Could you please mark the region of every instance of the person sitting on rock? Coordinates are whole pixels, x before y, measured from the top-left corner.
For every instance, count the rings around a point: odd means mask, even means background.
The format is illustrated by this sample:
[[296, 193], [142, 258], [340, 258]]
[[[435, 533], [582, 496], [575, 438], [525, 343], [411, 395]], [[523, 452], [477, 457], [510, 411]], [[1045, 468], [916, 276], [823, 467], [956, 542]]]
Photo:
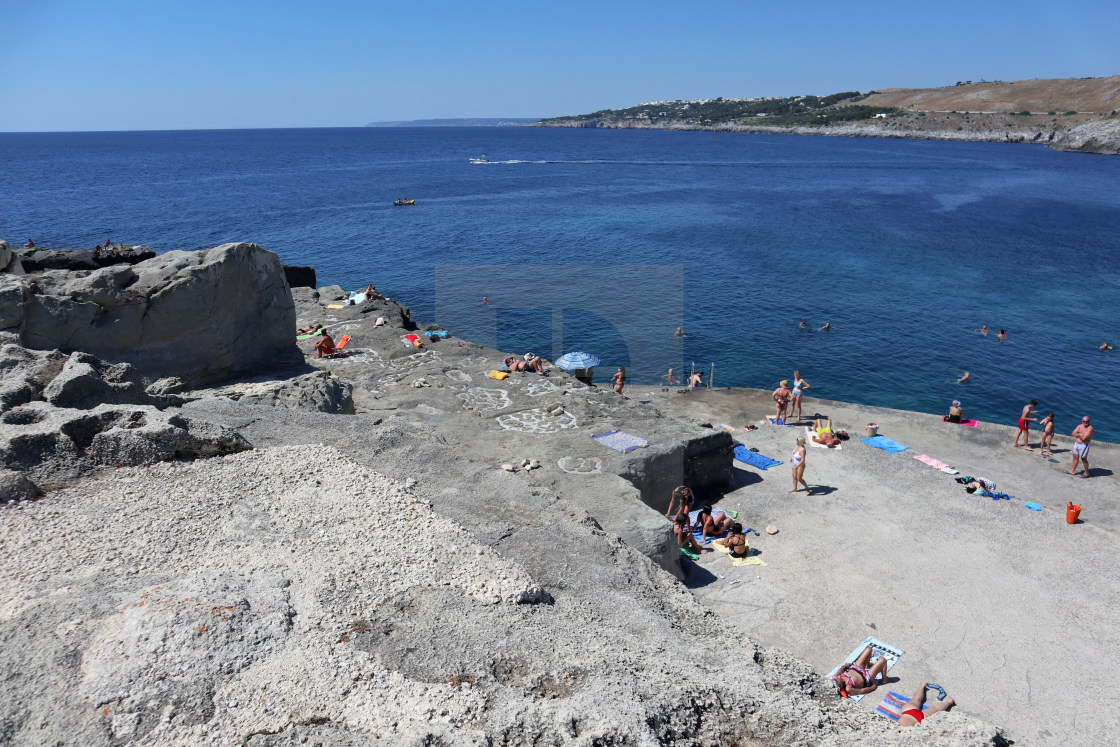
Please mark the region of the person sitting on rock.
[[36, 246], [31, 238], [28, 238], [24, 246], [24, 248], [33, 248]]
[[733, 526], [734, 522], [730, 515], [719, 509], [714, 509], [710, 506], [703, 506], [698, 513], [692, 528], [700, 528], [702, 533], [701, 542], [706, 542], [709, 536], [714, 537], [722, 536]]
[[673, 508], [675, 503], [679, 500], [679, 507], [676, 516], [683, 515], [687, 517], [691, 512], [694, 501], [694, 497], [690, 488], [682, 485], [673, 490], [671, 497], [669, 507], [666, 513], [666, 517], [673, 515]]
[[694, 539], [689, 523], [687, 514], [676, 516], [673, 525], [673, 531], [678, 543], [678, 547], [689, 549], [697, 553], [710, 552], [712, 549], [703, 547]]
[[376, 291], [375, 287], [371, 284], [367, 284], [367, 288], [364, 292], [367, 301], [372, 300], [383, 300], [383, 295]]
[[749, 548], [746, 537], [741, 524], [735, 521], [730, 528], [730, 533], [727, 537], [716, 542], [726, 547], [729, 551], [730, 556], [734, 558], [746, 558], [748, 554]]
[[953, 400], [948, 412], [945, 418], [946, 422], [953, 423], [961, 423], [963, 414], [963, 409], [959, 400]]
[[316, 342], [314, 346], [317, 353], [314, 357], [316, 359], [322, 358], [324, 354], [330, 354], [335, 351], [336, 345], [333, 339], [326, 328], [323, 328], [321, 336]]

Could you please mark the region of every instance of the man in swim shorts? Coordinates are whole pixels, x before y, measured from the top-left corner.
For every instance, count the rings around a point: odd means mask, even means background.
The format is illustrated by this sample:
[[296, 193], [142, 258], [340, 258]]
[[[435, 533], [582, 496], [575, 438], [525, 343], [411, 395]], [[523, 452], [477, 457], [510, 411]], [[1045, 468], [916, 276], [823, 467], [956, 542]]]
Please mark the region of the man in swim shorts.
[[816, 419], [815, 426], [816, 434], [813, 438], [814, 442], [819, 443], [831, 448], [839, 444], [841, 440], [833, 433], [831, 418], [828, 418], [826, 425], [821, 419]]
[[923, 682], [910, 700], [906, 701], [906, 705], [902, 706], [902, 714], [898, 719], [898, 726], [916, 726], [933, 714], [948, 710], [958, 703], [950, 697], [938, 701], [923, 712], [922, 707], [926, 701], [926, 689], [928, 685]]
[[1083, 464], [1083, 470], [1082, 477], [1086, 479], [1089, 475], [1089, 468], [1088, 455], [1094, 431], [1088, 416], [1084, 416], [1080, 424], [1072, 432], [1076, 442], [1073, 448], [1073, 464], [1069, 474], [1077, 474], [1079, 459]]
[[1018, 423], [1018, 429], [1013, 446], [1018, 448], [1020, 435], [1024, 437], [1023, 449], [1032, 450], [1029, 445], [1029, 421], [1037, 421], [1037, 418], [1030, 416], [1036, 414], [1037, 410], [1031, 409], [1038, 405], [1038, 401], [1032, 399], [1028, 404], [1023, 407]]

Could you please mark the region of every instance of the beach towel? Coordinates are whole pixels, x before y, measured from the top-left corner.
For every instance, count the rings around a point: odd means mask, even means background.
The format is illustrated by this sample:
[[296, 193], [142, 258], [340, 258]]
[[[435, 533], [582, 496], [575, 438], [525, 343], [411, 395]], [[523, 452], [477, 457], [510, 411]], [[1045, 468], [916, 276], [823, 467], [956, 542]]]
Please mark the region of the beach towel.
[[313, 332], [297, 336], [296, 339], [299, 340], [305, 340], [315, 336], [321, 335], [324, 330], [320, 328]]
[[732, 426], [728, 424], [721, 424], [719, 427], [726, 431], [730, 432], [734, 432], [736, 429]]
[[[888, 691], [888, 693], [876, 708], [876, 712], [896, 722], [899, 720], [902, 710], [909, 701], [909, 697], [900, 694], [893, 691]], [[922, 704], [921, 710], [926, 710], [929, 706]]]
[[812, 426], [806, 427], [806, 442], [808, 446], [830, 450], [842, 450], [842, 444], [838, 444], [835, 446], [830, 448], [824, 444], [813, 441], [813, 437], [817, 435], [816, 430]]
[[[748, 557], [735, 558], [731, 558], [733, 565], [737, 566], [744, 565], [767, 566], [767, 563], [756, 557], [751, 556], [751, 550], [748, 543], [746, 551]], [[726, 546], [717, 543], [713, 543], [711, 548], [724, 555], [730, 556], [730, 550]]]
[[491, 378], [497, 380], [503, 380], [509, 377], [509, 373], [507, 372], [492, 370], [487, 375]]
[[349, 296], [348, 301], [349, 305], [359, 305], [366, 300], [364, 292], [355, 292]]
[[913, 457], [915, 459], [936, 469], [941, 469], [948, 466], [948, 465], [924, 454]]
[[326, 308], [331, 309], [340, 309], [345, 308], [345, 306], [341, 304], [328, 304]]
[[[887, 657], [887, 671], [889, 671], [903, 654], [902, 650], [892, 647], [873, 637], [868, 637], [854, 649], [850, 655], [839, 665], [838, 665], [825, 677], [830, 678], [837, 673], [842, 665], [854, 663], [868, 646], [872, 647], [871, 665], [882, 656]], [[850, 695], [849, 699], [855, 701], [862, 699], [863, 695]]]
[[591, 438], [606, 446], [622, 453], [628, 453], [642, 447], [650, 446], [651, 442], [636, 436], [618, 430], [591, 435]]
[[679, 551], [682, 556], [687, 557], [693, 560], [699, 560], [699, 553], [694, 551], [689, 548], [683, 547], [679, 547]]
[[410, 334], [402, 337], [402, 340], [406, 346], [410, 345], [421, 349], [424, 345], [423, 341], [415, 334]]
[[898, 453], [906, 450], [910, 448], [885, 437], [881, 436], [867, 437], [861, 439], [864, 443], [875, 448], [891, 453]]
[[438, 339], [444, 339], [450, 334], [446, 331], [430, 331], [425, 333], [426, 336], [433, 340]]
[[791, 425], [787, 425], [784, 421], [784, 419], [776, 419], [773, 417], [767, 416], [763, 422], [771, 425], [775, 425], [787, 427], [792, 427]]
[[734, 449], [734, 459], [764, 471], [773, 466], [782, 464], [782, 462], [762, 455], [758, 453], [749, 451], [743, 444], [737, 444]]
[[[958, 423], [955, 424], [973, 427], [977, 427], [980, 423], [978, 421], [969, 419], [963, 419]], [[950, 423], [949, 422], [944, 415], [942, 418], [942, 422]]]

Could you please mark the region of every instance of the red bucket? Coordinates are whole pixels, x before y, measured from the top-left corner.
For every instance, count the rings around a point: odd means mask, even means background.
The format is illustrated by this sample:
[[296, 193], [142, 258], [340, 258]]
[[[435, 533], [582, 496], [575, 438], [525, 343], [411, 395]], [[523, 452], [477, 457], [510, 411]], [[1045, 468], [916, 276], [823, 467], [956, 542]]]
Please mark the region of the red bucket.
[[1075, 505], [1068, 501], [1067, 508], [1066, 520], [1068, 524], [1077, 524], [1082, 507], [1079, 505]]

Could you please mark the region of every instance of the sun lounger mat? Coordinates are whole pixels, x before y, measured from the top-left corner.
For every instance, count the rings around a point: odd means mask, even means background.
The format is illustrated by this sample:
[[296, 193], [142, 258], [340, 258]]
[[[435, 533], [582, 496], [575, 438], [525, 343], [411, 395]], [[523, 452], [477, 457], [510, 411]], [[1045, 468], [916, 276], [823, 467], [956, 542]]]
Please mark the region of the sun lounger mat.
[[755, 452], [751, 452], [747, 447], [742, 444], [736, 444], [734, 451], [734, 459], [762, 470], [765, 470], [773, 466], [782, 464], [781, 461], [775, 460]]
[[606, 446], [622, 453], [628, 453], [642, 447], [649, 446], [651, 442], [645, 439], [618, 430], [591, 435], [591, 438]]
[[898, 453], [906, 450], [910, 448], [878, 434], [878, 436], [860, 439], [866, 444], [875, 448], [891, 453]]
[[[887, 671], [889, 671], [903, 654], [902, 650], [886, 644], [874, 637], [868, 637], [854, 649], [851, 653], [843, 662], [828, 673], [827, 678], [830, 678], [837, 673], [842, 665], [854, 663], [862, 652], [869, 646], [872, 648], [871, 665], [882, 656], [887, 657]], [[863, 695], [850, 695], [848, 699], [859, 702]]]

